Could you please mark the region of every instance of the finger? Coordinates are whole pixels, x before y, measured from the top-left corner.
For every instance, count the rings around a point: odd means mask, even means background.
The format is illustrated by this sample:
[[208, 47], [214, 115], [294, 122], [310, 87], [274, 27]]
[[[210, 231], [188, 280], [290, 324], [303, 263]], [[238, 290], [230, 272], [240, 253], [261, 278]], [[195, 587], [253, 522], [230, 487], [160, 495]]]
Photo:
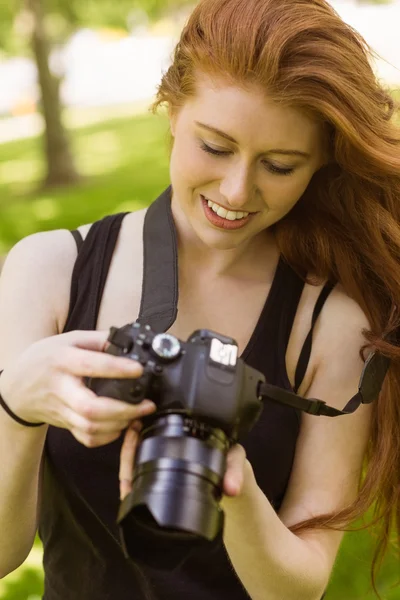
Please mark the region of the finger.
[[86, 434], [79, 430], [71, 430], [71, 434], [82, 444], [89, 448], [94, 448], [102, 446], [110, 443], [115, 441], [120, 438], [121, 434], [120, 430], [116, 432], [112, 433], [105, 434], [99, 435], [90, 435]]
[[229, 496], [236, 496], [240, 494], [242, 489], [244, 478], [244, 471], [246, 458], [246, 454], [244, 449], [241, 445], [237, 444], [229, 450], [227, 457], [227, 462], [223, 485], [225, 494]]
[[139, 433], [131, 426], [126, 432], [121, 451], [120, 456], [119, 481], [120, 481], [120, 499], [122, 500], [131, 492], [132, 488], [133, 470], [135, 454], [139, 439]]
[[[77, 381], [72, 378], [66, 376], [61, 382], [56, 396], [64, 405], [64, 416], [69, 417], [71, 410], [91, 421], [131, 421], [152, 414], [157, 408], [153, 401], [146, 399], [137, 404], [133, 404], [115, 399], [96, 395], [93, 391], [87, 388], [82, 381]], [[51, 406], [47, 408], [51, 411]]]
[[[77, 380], [72, 377], [66, 375], [60, 377], [57, 382], [57, 386], [53, 391], [54, 402], [48, 403], [46, 408], [47, 412], [55, 412], [52, 416], [53, 419], [61, 418], [71, 423], [71, 411], [75, 413], [79, 416], [96, 423], [110, 421], [125, 421], [130, 422], [153, 413], [157, 408], [154, 402], [146, 399], [137, 404], [132, 404], [119, 400], [106, 397], [98, 396], [84, 384], [82, 380]], [[78, 425], [78, 421], [74, 420], [72, 425]]]
[[56, 336], [58, 342], [62, 345], [72, 345], [78, 348], [99, 351], [103, 351], [109, 344], [108, 339], [110, 332], [109, 330], [95, 331], [75, 330]]
[[83, 417], [94, 422], [109, 421], [123, 421], [125, 420], [129, 422], [152, 414], [156, 410], [156, 406], [151, 400], [144, 400], [140, 403], [135, 405], [118, 400], [105, 397], [96, 396], [92, 397], [88, 395], [84, 400], [78, 404], [75, 400], [71, 405], [76, 412]]
[[104, 352], [82, 349], [74, 347], [67, 347], [54, 358], [56, 365], [60, 370], [79, 377], [108, 378], [137, 378], [141, 376], [143, 372], [143, 367], [139, 362], [125, 357], [115, 356]]
[[66, 419], [71, 430], [79, 431], [90, 436], [98, 436], [120, 432], [127, 428], [130, 424], [130, 419], [116, 420], [117, 419], [111, 420], [98, 421], [90, 420], [75, 412], [69, 409], [66, 414]]

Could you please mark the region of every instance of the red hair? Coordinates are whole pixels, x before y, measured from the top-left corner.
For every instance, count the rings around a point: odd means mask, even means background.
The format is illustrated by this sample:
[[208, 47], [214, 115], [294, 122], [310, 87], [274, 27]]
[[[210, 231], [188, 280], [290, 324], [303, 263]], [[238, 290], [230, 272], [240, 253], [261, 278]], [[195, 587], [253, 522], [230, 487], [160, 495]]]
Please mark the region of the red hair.
[[397, 107], [389, 92], [378, 82], [370, 63], [371, 51], [361, 36], [341, 19], [325, 0], [201, 0], [192, 13], [176, 47], [173, 63], [163, 77], [153, 106], [153, 113], [163, 103], [176, 110], [196, 94], [196, 75], [201, 72], [240, 86], [255, 84], [281, 104], [305, 110], [324, 126], [330, 161], [315, 174], [306, 191], [289, 214], [274, 226], [280, 251], [292, 267], [304, 278], [311, 273], [321, 280], [340, 281], [348, 295], [356, 300], [369, 320], [372, 330], [365, 332], [366, 342], [392, 358], [392, 363], [379, 399], [373, 406], [372, 426], [364, 473], [357, 500], [340, 513], [320, 516], [296, 525], [292, 530], [325, 527], [342, 529], [373, 506], [379, 533], [372, 569], [372, 579], [375, 590], [375, 572], [387, 549], [392, 528], [400, 534], [400, 349], [383, 338], [399, 329], [400, 282], [400, 131], [393, 121]]

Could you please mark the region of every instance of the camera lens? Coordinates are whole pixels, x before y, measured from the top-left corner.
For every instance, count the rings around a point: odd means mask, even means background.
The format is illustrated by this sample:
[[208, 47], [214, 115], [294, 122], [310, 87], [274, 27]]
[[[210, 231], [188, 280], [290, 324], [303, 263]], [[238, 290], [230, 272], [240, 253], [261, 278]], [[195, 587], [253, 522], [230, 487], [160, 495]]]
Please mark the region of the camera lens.
[[[181, 549], [188, 553], [190, 546], [214, 542], [222, 530], [223, 522], [223, 512], [219, 505], [222, 492], [222, 481], [226, 466], [226, 457], [230, 442], [223, 431], [198, 422], [183, 415], [170, 413], [161, 415], [148, 425], [142, 433], [143, 437], [137, 451], [133, 479], [133, 489], [121, 504], [118, 517], [123, 543], [132, 559], [154, 564], [159, 568], [165, 568], [180, 554], [174, 544], [179, 536]], [[165, 553], [154, 554], [154, 549], [165, 536], [165, 551], [172, 553], [169, 560]], [[153, 547], [153, 553], [142, 555], [144, 546]], [[140, 545], [136, 543], [140, 536]]]

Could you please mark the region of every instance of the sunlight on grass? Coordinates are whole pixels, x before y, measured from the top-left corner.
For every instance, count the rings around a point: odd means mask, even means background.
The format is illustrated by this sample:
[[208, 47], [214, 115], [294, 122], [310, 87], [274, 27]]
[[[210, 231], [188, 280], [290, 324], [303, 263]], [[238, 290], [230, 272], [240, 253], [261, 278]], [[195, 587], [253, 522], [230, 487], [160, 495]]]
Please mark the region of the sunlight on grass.
[[135, 210], [137, 210], [139, 200], [135, 197], [134, 199], [120, 203], [116, 207], [115, 213], [126, 212], [131, 212]]
[[0, 164], [0, 181], [4, 184], [9, 184], [25, 182], [31, 182], [38, 179], [41, 173], [41, 166], [39, 161], [29, 160], [12, 160]]
[[31, 207], [32, 213], [38, 221], [52, 221], [60, 216], [61, 210], [55, 199], [47, 197], [44, 197], [40, 199], [33, 202]]
[[81, 157], [79, 164], [80, 171], [85, 175], [98, 175], [113, 171], [122, 164], [123, 149], [121, 141], [114, 131], [105, 131], [92, 134], [79, 140], [77, 147], [77, 151]]

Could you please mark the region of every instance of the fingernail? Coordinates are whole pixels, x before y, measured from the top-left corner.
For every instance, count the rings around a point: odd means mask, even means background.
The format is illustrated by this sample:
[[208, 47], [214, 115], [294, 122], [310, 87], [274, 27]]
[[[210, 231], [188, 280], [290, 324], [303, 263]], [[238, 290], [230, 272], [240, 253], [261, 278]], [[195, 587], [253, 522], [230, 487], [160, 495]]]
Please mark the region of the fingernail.
[[155, 410], [156, 408], [156, 406], [154, 402], [148, 400], [144, 400], [141, 404], [140, 406], [140, 410], [144, 412], [147, 412], [151, 410]]
[[134, 430], [135, 432], [140, 433], [143, 427], [143, 424], [139, 421], [133, 421], [130, 425], [130, 429]]

